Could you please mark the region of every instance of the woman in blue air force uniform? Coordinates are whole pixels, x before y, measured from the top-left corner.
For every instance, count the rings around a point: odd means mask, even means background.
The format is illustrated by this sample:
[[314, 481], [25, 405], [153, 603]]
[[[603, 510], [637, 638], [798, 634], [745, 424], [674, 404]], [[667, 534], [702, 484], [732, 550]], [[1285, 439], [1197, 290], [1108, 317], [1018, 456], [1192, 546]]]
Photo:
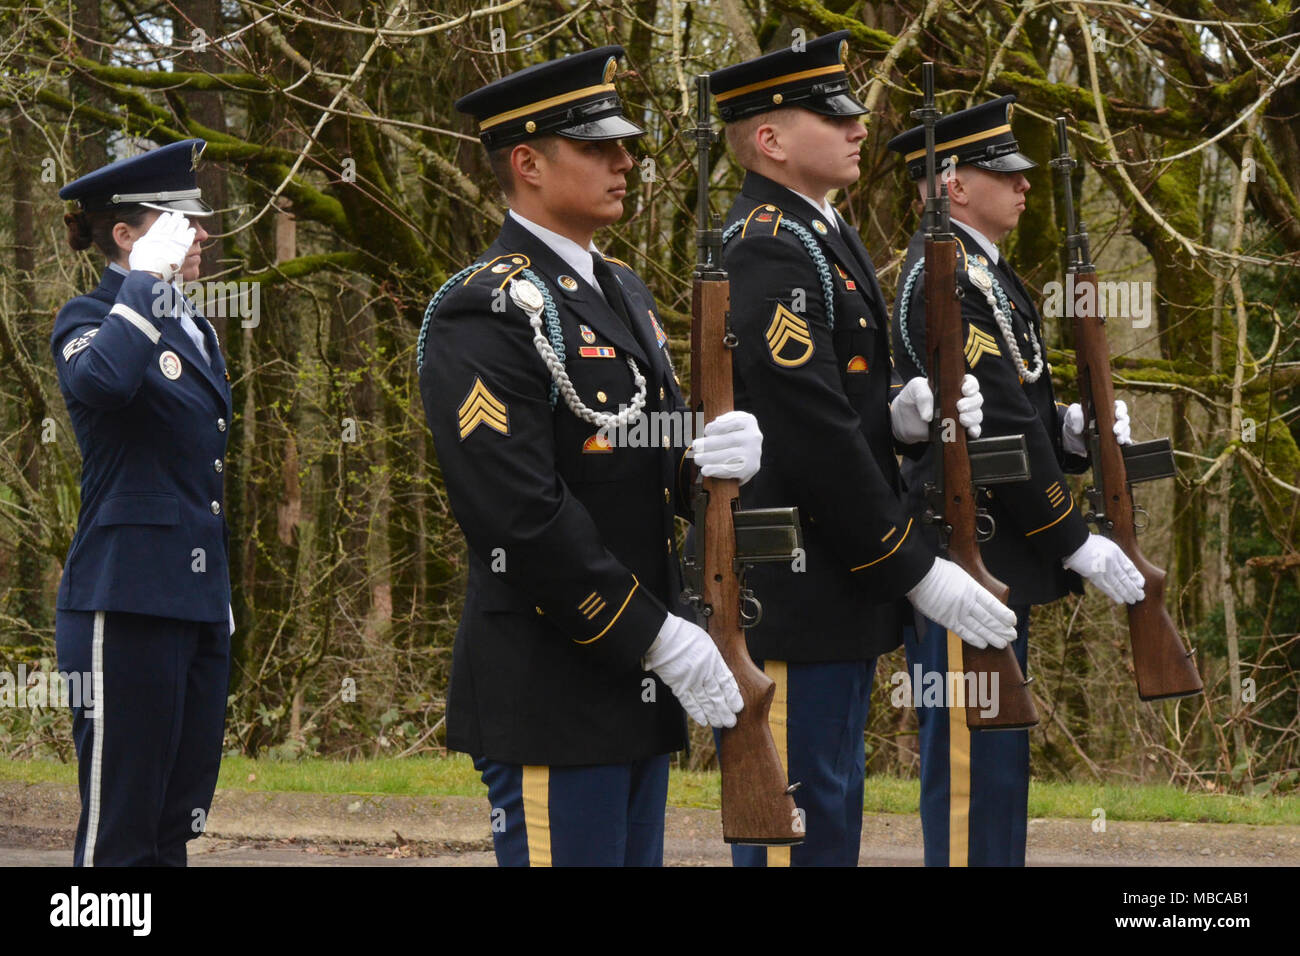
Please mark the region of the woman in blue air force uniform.
[[57, 315], [51, 339], [52, 356], [82, 458], [80, 514], [57, 594], [56, 639], [60, 671], [88, 675], [92, 693], [73, 703], [81, 808], [74, 853], [74, 865], [185, 865], [187, 841], [203, 832], [221, 757], [232, 623], [223, 483], [231, 414], [230, 382], [216, 333], [179, 288], [199, 276], [201, 242], [209, 236], [195, 218], [211, 213], [195, 183], [195, 167], [205, 142], [188, 139], [116, 162], [67, 184], [59, 197], [81, 203], [66, 219], [69, 243], [75, 251], [95, 245], [108, 261], [97, 288], [68, 302]]

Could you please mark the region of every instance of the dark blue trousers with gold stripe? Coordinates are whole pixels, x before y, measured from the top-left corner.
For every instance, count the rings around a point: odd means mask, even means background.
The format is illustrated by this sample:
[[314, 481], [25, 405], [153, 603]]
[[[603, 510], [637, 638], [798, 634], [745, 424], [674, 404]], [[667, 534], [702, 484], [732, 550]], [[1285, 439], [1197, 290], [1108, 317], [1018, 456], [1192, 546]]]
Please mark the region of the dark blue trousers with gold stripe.
[[669, 756], [664, 754], [625, 764], [555, 767], [518, 765], [475, 757], [474, 763], [489, 791], [494, 848], [499, 866], [662, 866]]
[[859, 855], [863, 817], [863, 789], [865, 769], [864, 733], [876, 663], [875, 658], [856, 662], [800, 663], [769, 660], [759, 664], [777, 685], [768, 721], [789, 780], [802, 784], [793, 797], [805, 817], [805, 841], [793, 847], [732, 846], [734, 866], [856, 866]]
[[[925, 866], [1024, 866], [1025, 856], [1029, 770], [1029, 731], [968, 731], [964, 707], [918, 706], [921, 771], [921, 810]], [[941, 675], [962, 670], [961, 641], [956, 635], [922, 617], [917, 624], [926, 628], [924, 640], [916, 641], [914, 628], [906, 628], [905, 645], [909, 674], [915, 682], [915, 666], [920, 664], [923, 675], [935, 672]], [[1022, 670], [1027, 671], [1029, 606], [1015, 606], [1018, 638], [1013, 645]]]

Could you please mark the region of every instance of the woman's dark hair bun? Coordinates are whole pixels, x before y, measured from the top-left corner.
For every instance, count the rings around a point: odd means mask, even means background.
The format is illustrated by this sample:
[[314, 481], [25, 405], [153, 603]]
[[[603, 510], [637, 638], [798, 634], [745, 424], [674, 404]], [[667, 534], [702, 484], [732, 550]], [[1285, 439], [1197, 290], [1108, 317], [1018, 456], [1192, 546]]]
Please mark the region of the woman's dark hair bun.
[[67, 240], [70, 247], [75, 251], [79, 251], [89, 248], [92, 244], [94, 239], [90, 223], [84, 211], [66, 213], [63, 218], [67, 228]]

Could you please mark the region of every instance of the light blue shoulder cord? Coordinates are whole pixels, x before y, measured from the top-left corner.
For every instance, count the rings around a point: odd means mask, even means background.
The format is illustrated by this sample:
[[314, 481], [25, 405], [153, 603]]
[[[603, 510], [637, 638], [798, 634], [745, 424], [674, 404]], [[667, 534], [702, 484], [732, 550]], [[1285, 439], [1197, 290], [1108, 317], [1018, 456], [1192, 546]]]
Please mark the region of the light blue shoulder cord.
[[[817, 242], [808, 230], [798, 223], [782, 218], [777, 224], [793, 233], [802, 243], [812, 259], [821, 281], [827, 325], [833, 333], [834, 328], [833, 283], [829, 265]], [[723, 233], [722, 242], [724, 246], [744, 225], [743, 221], [737, 221]]]
[[[926, 369], [914, 351], [907, 326], [907, 319], [913, 287], [918, 276], [924, 268], [924, 257], [920, 257], [907, 276], [900, 296], [899, 311], [899, 330], [908, 354], [918, 369], [924, 374]], [[1003, 316], [1009, 315], [1011, 308], [1003, 287], [990, 272], [992, 288]], [[1018, 350], [1008, 328], [1003, 328], [1004, 336], [1012, 347]]]
[[435, 292], [426, 309], [417, 341], [417, 372], [423, 365], [423, 361], [428, 329], [433, 313], [443, 297], [451, 288], [467, 276], [483, 268], [487, 263], [474, 263], [452, 276]]
[[[545, 304], [545, 316], [549, 339], [559, 361], [563, 364], [566, 358], [565, 349], [557, 310], [552, 296], [547, 286], [531, 269], [524, 268], [520, 273], [523, 278], [533, 283], [540, 291]], [[483, 268], [487, 263], [475, 263], [462, 270], [447, 280], [435, 293], [426, 309], [417, 343], [417, 369], [423, 366], [424, 354], [429, 324], [436, 308], [449, 289], [469, 275]], [[550, 404], [554, 409], [558, 399], [558, 386], [553, 380], [550, 389]]]
[[900, 295], [899, 310], [899, 331], [907, 352], [914, 364], [921, 374], [926, 374], [925, 365], [917, 355], [913, 347], [907, 325], [908, 314], [913, 287], [918, 276], [924, 269], [925, 260], [922, 256], [914, 265], [907, 277]]

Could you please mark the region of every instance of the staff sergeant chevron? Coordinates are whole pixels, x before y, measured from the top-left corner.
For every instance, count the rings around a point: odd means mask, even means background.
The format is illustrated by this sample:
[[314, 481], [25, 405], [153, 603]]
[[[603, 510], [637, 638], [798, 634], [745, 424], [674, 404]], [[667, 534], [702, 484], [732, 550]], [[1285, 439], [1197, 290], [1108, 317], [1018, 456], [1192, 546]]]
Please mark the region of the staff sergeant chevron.
[[[813, 342], [810, 328], [805, 320], [778, 303], [772, 321], [764, 334], [774, 362], [782, 367], [793, 368], [805, 364], [813, 353]], [[789, 356], [783, 356], [781, 351], [791, 342], [795, 343], [796, 354]]]
[[508, 413], [506, 405], [494, 396], [480, 378], [476, 376], [473, 386], [458, 408], [459, 437], [462, 442], [482, 423], [506, 436], [510, 436]]
[[985, 353], [1000, 357], [1000, 352], [996, 341], [992, 335], [972, 325], [964, 349], [966, 359], [970, 368], [974, 369]]

